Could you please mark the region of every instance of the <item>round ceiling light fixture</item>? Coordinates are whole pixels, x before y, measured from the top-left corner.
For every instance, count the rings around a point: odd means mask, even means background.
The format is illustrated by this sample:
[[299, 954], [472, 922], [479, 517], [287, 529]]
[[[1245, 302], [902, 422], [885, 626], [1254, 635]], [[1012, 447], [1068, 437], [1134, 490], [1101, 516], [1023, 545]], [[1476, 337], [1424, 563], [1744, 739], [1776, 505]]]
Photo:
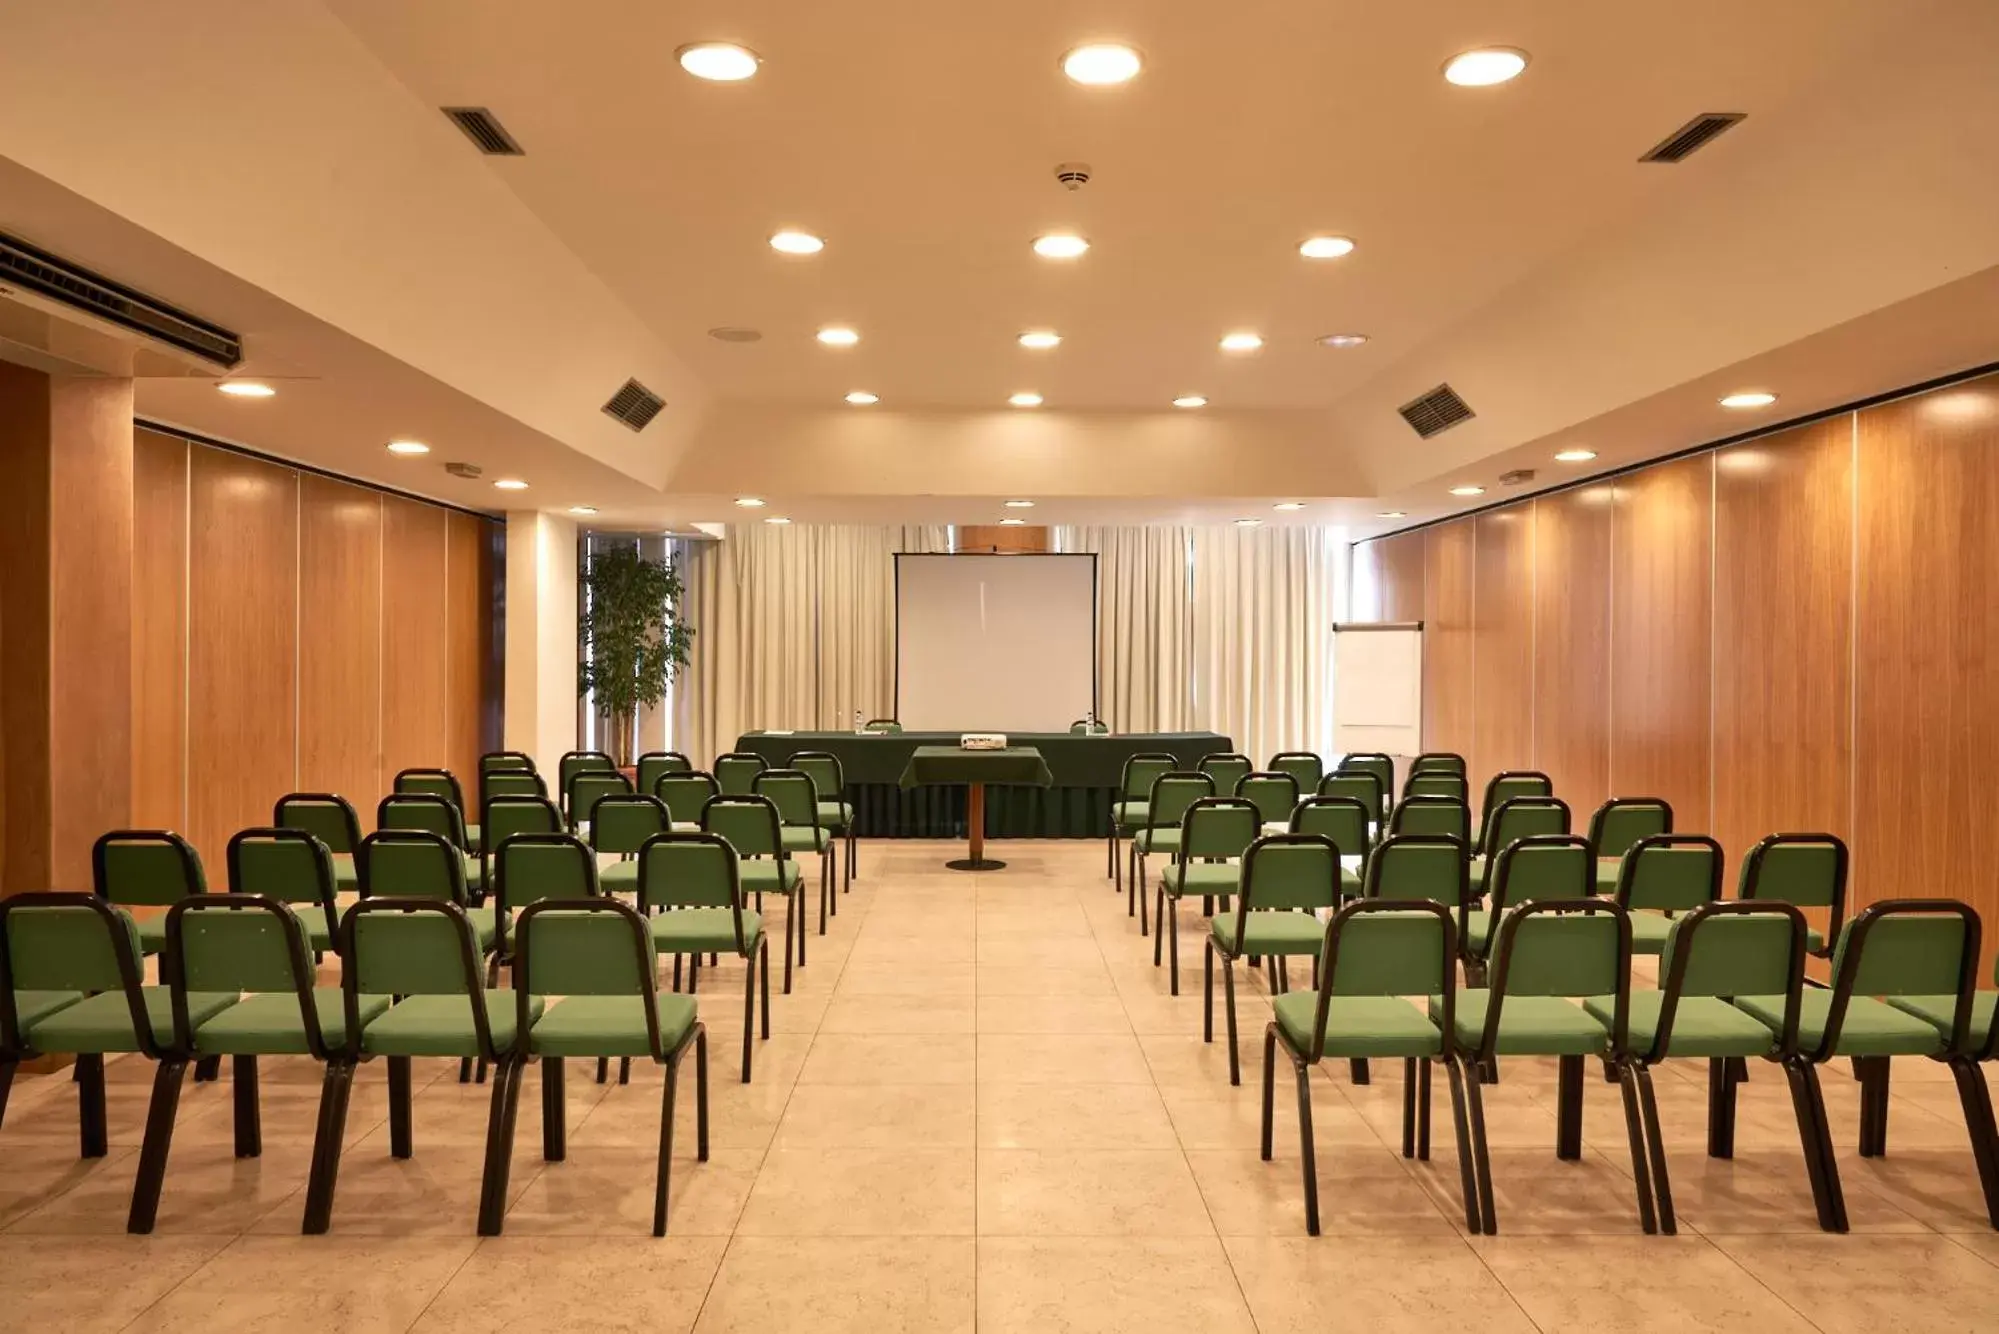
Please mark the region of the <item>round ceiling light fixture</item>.
[[528, 485], [524, 480], [513, 478], [503, 478], [496, 480], [493, 484], [495, 488], [508, 491], [518, 491], [527, 489]]
[[851, 405], [862, 406], [872, 405], [879, 402], [878, 396], [870, 392], [856, 390], [845, 395], [845, 401]]
[[759, 330], [734, 326], [721, 326], [707, 330], [708, 336], [717, 340], [730, 343], [752, 343], [760, 341], [763, 336]]
[[766, 502], [761, 498], [749, 496], [738, 497], [734, 502], [736, 506], [746, 508], [762, 508]]
[[1465, 51], [1451, 58], [1443, 68], [1444, 77], [1451, 84], [1464, 87], [1485, 87], [1506, 83], [1519, 76], [1530, 62], [1526, 51], [1508, 47], [1488, 47]]
[[596, 507], [587, 505], [575, 505], [569, 507], [568, 512], [575, 515], [584, 516], [596, 515], [598, 511]]
[[1082, 236], [1070, 233], [1051, 233], [1036, 237], [1032, 244], [1035, 254], [1045, 258], [1063, 260], [1079, 258], [1089, 250], [1090, 242]]
[[1406, 517], [1406, 512], [1397, 510], [1377, 512], [1377, 517], [1387, 519], [1392, 519]]
[[1004, 502], [1005, 508], [1018, 509], [1034, 508], [1035, 502], [1030, 499], [1009, 499]]
[[1309, 259], [1330, 259], [1342, 257], [1351, 253], [1355, 248], [1355, 242], [1347, 237], [1336, 235], [1318, 235], [1307, 238], [1298, 247], [1300, 255]]
[[1555, 461], [1566, 463], [1581, 463], [1593, 460], [1598, 456], [1595, 451], [1583, 448], [1571, 448], [1559, 451], [1554, 455]]
[[1769, 406], [1777, 401], [1777, 395], [1766, 391], [1741, 391], [1726, 395], [1719, 400], [1720, 405], [1726, 408], [1739, 410], [1760, 408]]
[[789, 517], [781, 516], [770, 516], [765, 519], [765, 523], [773, 525], [789, 525], [792, 521]]
[[1484, 494], [1485, 487], [1476, 485], [1465, 485], [1450, 488], [1449, 494], [1460, 497], [1472, 497]]
[[243, 380], [223, 380], [216, 385], [218, 391], [226, 395], [243, 398], [272, 398], [276, 392], [274, 388], [262, 382]]
[[1172, 406], [1183, 409], [1196, 409], [1206, 406], [1208, 402], [1207, 398], [1201, 395], [1183, 395], [1172, 400]]
[[1140, 54], [1131, 47], [1113, 43], [1093, 43], [1071, 49], [1062, 59], [1062, 70], [1074, 82], [1088, 86], [1116, 85], [1128, 82], [1140, 73], [1143, 63]]
[[385, 445], [388, 452], [401, 456], [415, 456], [428, 454], [431, 448], [425, 443], [413, 440], [394, 440]]
[[841, 347], [853, 346], [860, 341], [860, 336], [856, 330], [843, 326], [830, 326], [819, 329], [815, 336], [820, 343], [828, 346]]
[[687, 73], [707, 81], [738, 82], [755, 76], [762, 60], [753, 50], [736, 44], [720, 42], [702, 42], [681, 46], [676, 52], [676, 60]]
[[1026, 520], [1016, 517], [1010, 517], [999, 520], [1000, 526], [1021, 526], [1025, 524]]
[[1031, 408], [1040, 406], [1044, 400], [1039, 393], [1027, 391], [1013, 393], [1008, 400], [1010, 405], [1019, 408]]
[[1360, 346], [1368, 342], [1368, 335], [1353, 333], [1336, 333], [1321, 336], [1316, 340], [1320, 346], [1335, 349], [1346, 349]]
[[1306, 509], [1305, 502], [1292, 502], [1280, 502], [1273, 504], [1272, 509], [1281, 512], [1294, 512]]
[[1053, 331], [1044, 330], [1022, 332], [1017, 340], [1021, 346], [1034, 350], [1047, 350], [1058, 346], [1062, 341], [1061, 336]]
[[1251, 527], [1260, 526], [1263, 522], [1260, 518], [1248, 517], [1239, 518], [1234, 521], [1235, 525], [1241, 527]]
[[1263, 347], [1263, 340], [1259, 334], [1247, 331], [1238, 331], [1226, 334], [1220, 340], [1219, 345], [1222, 351], [1240, 353], [1253, 352]]
[[787, 229], [779, 231], [770, 236], [769, 241], [771, 248], [785, 254], [802, 256], [815, 254], [823, 250], [825, 243], [821, 238], [803, 231]]

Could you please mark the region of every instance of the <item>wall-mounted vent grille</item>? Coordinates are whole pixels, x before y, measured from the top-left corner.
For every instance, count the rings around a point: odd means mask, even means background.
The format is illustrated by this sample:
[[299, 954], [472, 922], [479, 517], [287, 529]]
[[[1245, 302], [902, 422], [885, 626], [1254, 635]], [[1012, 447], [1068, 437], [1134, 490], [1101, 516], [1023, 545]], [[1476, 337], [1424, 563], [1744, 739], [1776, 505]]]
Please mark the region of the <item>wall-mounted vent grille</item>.
[[1401, 406], [1397, 411], [1420, 437], [1428, 439], [1474, 416], [1473, 410], [1445, 383]]
[[447, 107], [441, 109], [485, 155], [523, 156], [524, 151], [516, 140], [510, 135], [488, 109], [475, 107]]
[[1747, 113], [1704, 113], [1691, 120], [1642, 156], [1639, 161], [1674, 164], [1679, 163], [1745, 118]]
[[0, 232], [0, 285], [11, 285], [131, 331], [181, 349], [227, 369], [242, 362], [241, 336], [139, 293], [6, 234]]
[[635, 431], [642, 431], [666, 405], [663, 399], [634, 379], [629, 381], [603, 406], [603, 411]]

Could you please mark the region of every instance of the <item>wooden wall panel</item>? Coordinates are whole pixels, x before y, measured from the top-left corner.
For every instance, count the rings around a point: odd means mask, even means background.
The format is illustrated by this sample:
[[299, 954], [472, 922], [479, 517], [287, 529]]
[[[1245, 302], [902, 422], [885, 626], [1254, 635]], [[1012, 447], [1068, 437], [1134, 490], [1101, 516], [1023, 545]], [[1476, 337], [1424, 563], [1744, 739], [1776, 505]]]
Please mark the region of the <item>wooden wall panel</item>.
[[[1474, 620], [1475, 549], [1473, 521], [1461, 520], [1422, 530], [1424, 545], [1424, 749], [1431, 751], [1454, 751], [1469, 757], [1473, 746], [1475, 659]], [[1483, 779], [1473, 775], [1474, 790]]]
[[360, 812], [370, 813], [388, 785], [382, 770], [382, 497], [378, 492], [313, 475], [300, 476], [299, 765], [298, 785], [301, 790], [335, 792], [348, 798]]
[[1857, 486], [1860, 499], [1857, 548], [1854, 887], [1856, 904], [1895, 896], [1947, 894], [1972, 902], [1985, 921], [1986, 981], [1999, 932], [1999, 884], [1990, 855], [1995, 822], [1993, 759], [1999, 750], [1999, 493], [1999, 377], [1865, 410], [1857, 416]]
[[1605, 483], [1542, 497], [1535, 501], [1534, 664], [1534, 766], [1549, 774], [1557, 794], [1570, 803], [1580, 830], [1582, 818], [1609, 796], [1610, 526], [1612, 487]]
[[189, 834], [220, 884], [227, 838], [242, 826], [268, 823], [274, 799], [294, 787], [296, 768], [296, 695], [298, 508], [297, 474], [289, 469], [219, 450], [193, 449], [189, 473], [190, 531], [189, 562], [188, 743]]
[[962, 552], [1006, 554], [1013, 553], [1043, 553], [1053, 550], [1051, 531], [1045, 526], [1022, 525], [1016, 526], [986, 525], [968, 525], [959, 528], [957, 550]]
[[449, 709], [444, 764], [460, 777], [468, 801], [476, 801], [477, 758], [485, 749], [485, 716], [479, 707], [493, 633], [491, 524], [472, 515], [447, 512], [447, 644]]
[[1475, 669], [1472, 749], [1467, 758], [1472, 773], [1481, 779], [1501, 770], [1532, 767], [1534, 702], [1533, 680], [1534, 636], [1532, 605], [1534, 586], [1534, 523], [1532, 502], [1479, 514], [1473, 521], [1476, 565], [1473, 632]]
[[1613, 795], [1662, 797], [1673, 804], [1678, 826], [1694, 832], [1711, 828], [1711, 579], [1712, 455], [1703, 454], [1633, 473], [1616, 481], [1611, 524], [1611, 639], [1610, 778]]
[[382, 698], [383, 780], [386, 787], [402, 768], [448, 765], [450, 680], [447, 649], [447, 511], [392, 496], [383, 496], [383, 691]]
[[1358, 543], [1355, 547], [1353, 620], [1360, 621], [1414, 621], [1424, 617], [1424, 535], [1417, 531]]
[[1852, 743], [1853, 417], [1845, 416], [1729, 448], [1715, 454], [1714, 585], [1714, 827], [1734, 865], [1756, 840], [1778, 830], [1849, 833]]
[[183, 830], [187, 828], [186, 781], [186, 598], [188, 567], [188, 485], [189, 447], [184, 440], [140, 429], [134, 439], [134, 553], [132, 581], [132, 696], [131, 791], [132, 823], [137, 827]]

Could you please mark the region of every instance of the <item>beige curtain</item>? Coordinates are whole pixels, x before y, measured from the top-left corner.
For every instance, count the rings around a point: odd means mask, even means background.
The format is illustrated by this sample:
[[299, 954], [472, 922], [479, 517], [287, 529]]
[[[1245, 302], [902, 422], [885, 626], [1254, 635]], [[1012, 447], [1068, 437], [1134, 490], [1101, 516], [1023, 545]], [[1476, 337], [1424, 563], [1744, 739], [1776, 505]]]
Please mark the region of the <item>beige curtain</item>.
[[1060, 527], [1054, 533], [1057, 551], [1097, 554], [1099, 691], [1100, 715], [1116, 731], [1164, 733], [1192, 728], [1191, 663], [1192, 642], [1188, 560], [1193, 529], [1174, 526], [1127, 526], [1123, 527]]
[[1192, 624], [1193, 714], [1196, 726], [1231, 735], [1240, 750], [1262, 766], [1279, 750], [1304, 749], [1327, 753], [1331, 743], [1331, 631], [1335, 601], [1337, 534], [1321, 527], [1195, 528], [1193, 534]]

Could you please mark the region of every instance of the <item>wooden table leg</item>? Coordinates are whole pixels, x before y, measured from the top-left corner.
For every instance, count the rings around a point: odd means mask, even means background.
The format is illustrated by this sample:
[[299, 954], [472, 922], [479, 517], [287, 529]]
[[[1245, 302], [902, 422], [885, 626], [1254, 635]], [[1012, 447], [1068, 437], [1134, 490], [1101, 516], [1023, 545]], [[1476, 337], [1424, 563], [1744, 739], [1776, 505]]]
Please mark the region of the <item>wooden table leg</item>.
[[1006, 863], [995, 860], [989, 860], [984, 857], [985, 792], [983, 783], [972, 783], [968, 785], [967, 822], [969, 856], [965, 859], [955, 860], [945, 863], [949, 869], [969, 871], [987, 871], [1001, 869]]

